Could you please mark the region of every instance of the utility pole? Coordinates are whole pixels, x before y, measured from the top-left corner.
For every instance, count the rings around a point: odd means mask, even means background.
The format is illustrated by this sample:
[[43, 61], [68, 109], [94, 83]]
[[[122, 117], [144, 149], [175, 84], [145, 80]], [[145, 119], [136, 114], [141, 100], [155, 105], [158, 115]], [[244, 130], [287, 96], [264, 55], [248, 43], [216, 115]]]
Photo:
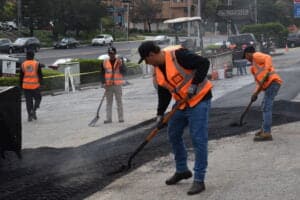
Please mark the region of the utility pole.
[[[227, 23], [227, 33], [229, 37], [231, 34], [231, 21], [230, 19]], [[227, 0], [227, 4], [228, 8], [230, 6], [232, 6], [232, 0]]]
[[[187, 0], [187, 7], [188, 13], [188, 17], [191, 17], [191, 3], [190, 5], [191, 1], [192, 0]], [[188, 22], [188, 37], [190, 37], [191, 29], [191, 22]]]
[[127, 8], [127, 35], [126, 36], [128, 42], [129, 40], [129, 36], [130, 26], [129, 28], [130, 24], [130, 1], [128, 1]]
[[112, 33], [113, 36], [114, 41], [115, 39], [115, 2], [116, 1], [112, 0], [112, 6], [113, 12], [112, 10], [113, 18], [113, 35]]
[[21, 26], [22, 22], [21, 24], [21, 16], [22, 18], [21, 14], [22, 16], [21, 7], [22, 5], [21, 0], [17, 0], [17, 21], [18, 25], [17, 23], [18, 27], [18, 33], [20, 37]]
[[257, 0], [254, 0], [254, 16], [255, 24], [259, 23], [258, 22], [258, 18], [257, 7]]

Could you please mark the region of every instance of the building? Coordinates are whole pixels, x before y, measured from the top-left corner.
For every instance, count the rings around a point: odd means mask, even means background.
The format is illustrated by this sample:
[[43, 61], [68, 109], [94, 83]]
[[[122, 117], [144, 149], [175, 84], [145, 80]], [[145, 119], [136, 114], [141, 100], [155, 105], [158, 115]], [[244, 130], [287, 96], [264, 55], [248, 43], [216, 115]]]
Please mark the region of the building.
[[[156, 23], [157, 24], [153, 25], [152, 30], [162, 29], [166, 29], [168, 27], [162, 23], [164, 20], [173, 18], [189, 16], [196, 16], [197, 14], [197, 5], [198, 1], [196, 0], [152, 0], [154, 1], [161, 2], [162, 4], [162, 9], [161, 13], [157, 14], [156, 19], [155, 18]], [[137, 0], [103, 0], [105, 1], [101, 1], [110, 8], [114, 8], [115, 12], [114, 14], [116, 23], [122, 25], [126, 27], [135, 28], [142, 29], [144, 28], [144, 24], [140, 23], [138, 24], [128, 23], [128, 5], [132, 8]]]

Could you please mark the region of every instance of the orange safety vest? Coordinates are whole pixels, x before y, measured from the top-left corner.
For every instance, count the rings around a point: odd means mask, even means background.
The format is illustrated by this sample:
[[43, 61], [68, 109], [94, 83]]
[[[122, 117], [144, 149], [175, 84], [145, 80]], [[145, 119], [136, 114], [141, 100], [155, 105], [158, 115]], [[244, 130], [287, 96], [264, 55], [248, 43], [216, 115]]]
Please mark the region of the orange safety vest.
[[22, 70], [24, 74], [22, 86], [23, 89], [36, 89], [40, 87], [39, 79], [38, 74], [38, 70], [39, 64], [37, 61], [33, 60], [27, 60], [23, 62], [22, 66]]
[[[155, 67], [156, 80], [159, 85], [169, 90], [176, 101], [182, 100], [186, 97], [188, 93], [188, 89], [190, 86], [196, 70], [191, 70], [183, 68], [178, 62], [175, 55], [175, 50], [169, 51], [170, 50], [165, 51], [164, 49], [165, 54], [166, 66], [166, 79], [162, 71], [157, 67]], [[187, 106], [192, 107], [199, 103], [210, 90], [213, 86], [211, 82], [205, 78], [202, 82], [198, 84], [197, 92], [192, 98], [188, 100], [187, 104], [183, 104], [179, 109], [183, 109]]]
[[[276, 73], [272, 63], [272, 59], [271, 56], [260, 52], [255, 52], [253, 55], [253, 60], [252, 65], [250, 70], [254, 77], [257, 84], [256, 88], [257, 90], [262, 83], [262, 89], [265, 90], [273, 81], [278, 83], [281, 84], [282, 82], [282, 80], [278, 74]], [[268, 73], [269, 75], [267, 79], [266, 79], [264, 83], [263, 83], [262, 82], [264, 78]]]
[[123, 76], [120, 71], [120, 67], [122, 64], [122, 63], [121, 59], [116, 58], [116, 60], [114, 64], [114, 66], [112, 66], [110, 60], [108, 59], [104, 60], [103, 67], [104, 65], [105, 73], [105, 81], [106, 85], [123, 85], [124, 81], [123, 80]]

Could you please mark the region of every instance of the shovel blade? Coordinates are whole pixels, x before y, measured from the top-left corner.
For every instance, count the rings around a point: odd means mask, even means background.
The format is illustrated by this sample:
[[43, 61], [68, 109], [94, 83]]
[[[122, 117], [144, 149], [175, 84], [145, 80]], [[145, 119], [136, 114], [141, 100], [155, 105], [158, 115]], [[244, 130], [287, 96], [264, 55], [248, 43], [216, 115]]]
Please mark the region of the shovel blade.
[[99, 117], [97, 116], [88, 124], [90, 127], [94, 127], [95, 126], [97, 121], [98, 121]]

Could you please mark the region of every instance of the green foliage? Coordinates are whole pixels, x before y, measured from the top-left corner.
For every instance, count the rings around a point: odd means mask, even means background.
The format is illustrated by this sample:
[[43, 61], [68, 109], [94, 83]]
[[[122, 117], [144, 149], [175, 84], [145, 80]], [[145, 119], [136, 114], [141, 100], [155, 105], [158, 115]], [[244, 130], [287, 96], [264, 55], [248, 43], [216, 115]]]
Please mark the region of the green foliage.
[[64, 88], [64, 74], [58, 71], [50, 69], [42, 69], [43, 77], [44, 75], [42, 86], [42, 90], [52, 90]]
[[17, 77], [0, 77], [0, 86], [18, 86], [19, 82], [19, 78]]
[[80, 73], [89, 73], [87, 74], [80, 75], [80, 79], [82, 84], [86, 83], [99, 82], [101, 77], [100, 76], [100, 66], [102, 62], [101, 60], [95, 59], [79, 59], [80, 67]]
[[278, 47], [284, 47], [285, 45], [286, 38], [288, 34], [288, 30], [282, 24], [278, 23], [267, 23], [265, 24], [261, 24], [247, 25], [242, 28], [241, 32], [244, 33], [253, 33], [258, 40], [260, 40], [260, 39], [263, 34], [264, 38], [273, 38], [273, 40]]

